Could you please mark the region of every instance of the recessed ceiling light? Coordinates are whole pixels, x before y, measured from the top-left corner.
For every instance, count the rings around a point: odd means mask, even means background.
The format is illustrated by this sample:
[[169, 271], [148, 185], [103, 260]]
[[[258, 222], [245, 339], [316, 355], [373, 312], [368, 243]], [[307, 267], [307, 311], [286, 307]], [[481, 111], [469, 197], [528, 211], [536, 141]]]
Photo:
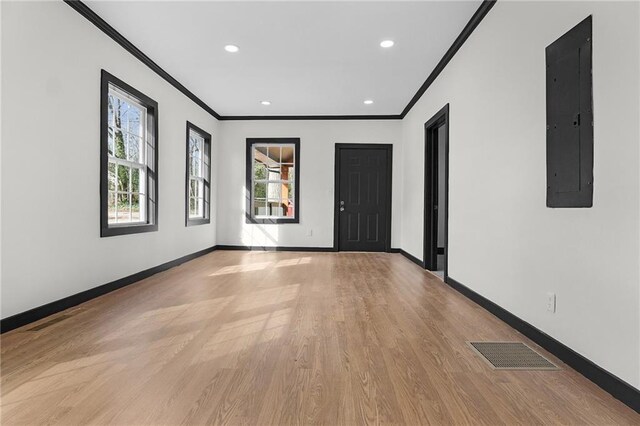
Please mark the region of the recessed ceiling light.
[[370, 99], [364, 101], [365, 106], [366, 105], [370, 105], [373, 104], [373, 100], [368, 100]]
[[393, 40], [385, 40], [380, 43], [381, 48], [382, 47], [385, 48], [389, 48], [393, 46], [395, 44]]
[[271, 102], [269, 101], [264, 100], [266, 101], [261, 101], [260, 103], [265, 106], [267, 106], [271, 105]]
[[225, 45], [224, 48], [227, 52], [234, 53], [238, 52], [239, 51], [239, 47], [235, 45], [231, 45]]

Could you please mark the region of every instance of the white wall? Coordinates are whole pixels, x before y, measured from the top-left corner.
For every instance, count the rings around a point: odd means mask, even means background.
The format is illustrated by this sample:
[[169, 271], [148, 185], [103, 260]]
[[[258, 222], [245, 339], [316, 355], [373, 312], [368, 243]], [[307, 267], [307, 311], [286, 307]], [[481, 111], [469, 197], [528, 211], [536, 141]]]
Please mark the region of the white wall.
[[[450, 166], [449, 275], [560, 341], [636, 387], [640, 387], [639, 192], [640, 43], [639, 2], [498, 2], [403, 122], [403, 152], [404, 188], [402, 226], [402, 248], [422, 258], [424, 123], [446, 104], [450, 102]], [[545, 132], [545, 47], [590, 14], [593, 14], [593, 69], [595, 126], [594, 207], [587, 209], [546, 209]], [[557, 314], [546, 313], [546, 292], [557, 292]]]
[[[396, 120], [384, 121], [224, 121], [220, 122], [220, 137], [218, 185], [218, 244], [260, 246], [333, 247], [334, 191], [334, 171], [335, 143], [394, 143], [392, 189], [393, 204], [392, 213], [392, 247], [398, 247], [400, 241], [401, 191], [401, 122]], [[300, 137], [300, 223], [266, 225], [245, 223], [245, 167], [246, 137]], [[310, 229], [313, 235], [306, 235]]]
[[[186, 228], [184, 224], [185, 158], [185, 127], [188, 120], [211, 133], [213, 137], [213, 154], [216, 159], [218, 129], [216, 120], [123, 49], [70, 7], [62, 2], [2, 2], [2, 219], [1, 226], [2, 260], [2, 318], [6, 317], [163, 263], [214, 245], [216, 241], [215, 214], [211, 224]], [[100, 73], [103, 68], [159, 102], [159, 231], [145, 234], [100, 238], [99, 207], [99, 163]]]

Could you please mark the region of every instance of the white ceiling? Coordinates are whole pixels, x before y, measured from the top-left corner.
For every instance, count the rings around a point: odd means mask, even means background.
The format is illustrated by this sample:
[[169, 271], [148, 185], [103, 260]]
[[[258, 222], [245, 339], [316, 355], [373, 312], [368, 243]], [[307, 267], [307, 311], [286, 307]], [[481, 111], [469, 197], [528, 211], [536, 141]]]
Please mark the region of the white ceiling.
[[[224, 1], [86, 1], [87, 5], [171, 75], [221, 115], [342, 115], [399, 114], [408, 103], [480, 5], [480, 0], [467, 1], [379, 1], [375, 2], [347, 1], [318, 2], [312, 1], [266, 2]], [[223, 49], [226, 44], [239, 45], [240, 52], [231, 55]], [[395, 46], [385, 50], [378, 44], [385, 39], [395, 40]], [[365, 99], [374, 99], [373, 105], [363, 105]], [[269, 100], [273, 105], [261, 106], [261, 100]]]

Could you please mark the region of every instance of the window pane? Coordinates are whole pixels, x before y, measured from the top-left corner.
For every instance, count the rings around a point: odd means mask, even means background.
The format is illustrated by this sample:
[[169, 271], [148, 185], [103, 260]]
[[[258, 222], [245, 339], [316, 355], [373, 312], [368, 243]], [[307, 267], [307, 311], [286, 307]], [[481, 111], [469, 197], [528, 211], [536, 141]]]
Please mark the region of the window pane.
[[254, 180], [265, 180], [267, 176], [266, 166], [262, 163], [257, 161], [254, 164]]
[[201, 177], [200, 158], [196, 156], [190, 158], [190, 175], [196, 177]]
[[204, 182], [200, 180], [197, 181], [198, 187], [197, 197], [202, 198], [204, 197]]
[[116, 96], [110, 95], [110, 104], [113, 114], [113, 125], [121, 130], [123, 127], [123, 116], [125, 116], [129, 106], [127, 103]]
[[284, 207], [280, 201], [281, 200], [268, 200], [267, 204], [268, 211], [268, 215], [272, 217], [283, 217], [284, 215]]
[[295, 177], [293, 165], [291, 164], [283, 164], [281, 167], [281, 179], [284, 180], [288, 180], [293, 181]]
[[118, 128], [122, 129], [126, 127], [127, 114], [130, 106], [127, 102], [121, 99], [117, 98], [116, 101], [116, 107], [115, 112], [114, 123]]
[[295, 217], [294, 204], [292, 197], [288, 199], [283, 199], [282, 204], [283, 202], [284, 210], [284, 216], [287, 217]]
[[140, 162], [141, 158], [140, 152], [142, 143], [140, 137], [134, 136], [130, 134], [126, 134], [127, 142], [128, 155], [127, 160], [134, 162]]
[[114, 193], [110, 192], [108, 194], [108, 205], [107, 209], [108, 223], [115, 223], [116, 219], [116, 204], [115, 199], [116, 197]]
[[204, 199], [202, 198], [198, 198], [197, 201], [197, 216], [200, 217], [204, 217]]
[[259, 147], [255, 147], [255, 158], [258, 159], [267, 158], [268, 156], [268, 147], [264, 146], [257, 146]]
[[266, 200], [262, 199], [256, 199], [254, 202], [254, 215], [257, 216], [266, 216], [267, 214], [266, 204]]
[[147, 195], [145, 194], [140, 194], [139, 199], [139, 204], [140, 220], [143, 222], [148, 222], [147, 211]]
[[109, 94], [108, 99], [108, 116], [107, 118], [108, 122], [108, 126], [112, 127], [114, 124], [114, 105], [115, 99], [113, 95]]
[[281, 174], [279, 165], [274, 165], [276, 166], [269, 166], [267, 171], [268, 173], [268, 179], [271, 180], [280, 180], [281, 178]]
[[191, 217], [195, 217], [197, 214], [197, 199], [192, 197], [189, 200], [189, 216]]
[[125, 123], [123, 123], [123, 127], [126, 131], [135, 135], [142, 136], [142, 132], [141, 119], [143, 115], [143, 111], [137, 107], [130, 105], [130, 106], [125, 117], [122, 117], [125, 119]]
[[131, 218], [132, 222], [138, 222], [142, 220], [140, 206], [140, 198], [141, 198], [139, 194], [132, 194], [131, 197], [131, 208], [132, 214]]
[[197, 144], [195, 139], [192, 134], [190, 134], [189, 139], [189, 157], [193, 157], [195, 152], [197, 149]]
[[190, 181], [189, 192], [189, 197], [198, 197], [199, 195], [199, 181], [195, 179], [191, 179]]
[[109, 161], [108, 166], [108, 190], [111, 191], [115, 191], [116, 187], [116, 164]]
[[203, 140], [200, 138], [191, 134], [189, 140], [190, 164], [190, 174], [193, 176], [201, 177], [202, 173], [201, 164], [203, 160]]
[[281, 147], [279, 145], [277, 146], [269, 146], [268, 150], [269, 154], [269, 158], [273, 160], [276, 163], [281, 163], [280, 156]]
[[118, 164], [117, 167], [117, 190], [121, 192], [129, 192], [130, 190], [129, 184], [130, 180], [131, 168], [129, 167]]
[[108, 155], [113, 157], [114, 153], [114, 131], [112, 127], [108, 127]]
[[117, 223], [123, 223], [130, 222], [130, 206], [131, 208], [130, 199], [130, 193], [125, 193], [123, 194], [117, 194], [116, 198], [117, 204], [116, 208], [117, 210]]
[[290, 145], [284, 145], [282, 147], [281, 162], [284, 163], [294, 163], [294, 147]]
[[284, 186], [280, 183], [269, 183], [267, 189], [267, 198], [270, 200], [279, 201], [281, 198], [282, 186]]
[[266, 198], [267, 184], [265, 183], [255, 183], [254, 186], [254, 192], [253, 194], [254, 198]]
[[115, 151], [114, 154], [116, 158], [126, 159], [126, 152], [124, 136], [122, 131], [118, 129], [113, 129], [114, 133], [114, 147]]
[[137, 193], [141, 192], [140, 187], [140, 182], [141, 174], [140, 170], [136, 168], [132, 168], [131, 173], [131, 192], [136, 193]]
[[198, 150], [198, 144], [196, 138], [192, 135], [194, 134], [190, 134], [189, 141], [189, 155], [193, 157], [196, 153]]

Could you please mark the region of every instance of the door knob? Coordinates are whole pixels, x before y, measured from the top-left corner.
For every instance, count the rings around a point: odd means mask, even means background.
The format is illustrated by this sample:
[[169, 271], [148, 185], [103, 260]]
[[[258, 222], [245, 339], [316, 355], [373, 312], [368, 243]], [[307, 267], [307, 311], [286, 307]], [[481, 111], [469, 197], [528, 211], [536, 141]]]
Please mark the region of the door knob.
[[340, 212], [342, 212], [346, 209], [345, 208], [341, 206], [340, 208]]

